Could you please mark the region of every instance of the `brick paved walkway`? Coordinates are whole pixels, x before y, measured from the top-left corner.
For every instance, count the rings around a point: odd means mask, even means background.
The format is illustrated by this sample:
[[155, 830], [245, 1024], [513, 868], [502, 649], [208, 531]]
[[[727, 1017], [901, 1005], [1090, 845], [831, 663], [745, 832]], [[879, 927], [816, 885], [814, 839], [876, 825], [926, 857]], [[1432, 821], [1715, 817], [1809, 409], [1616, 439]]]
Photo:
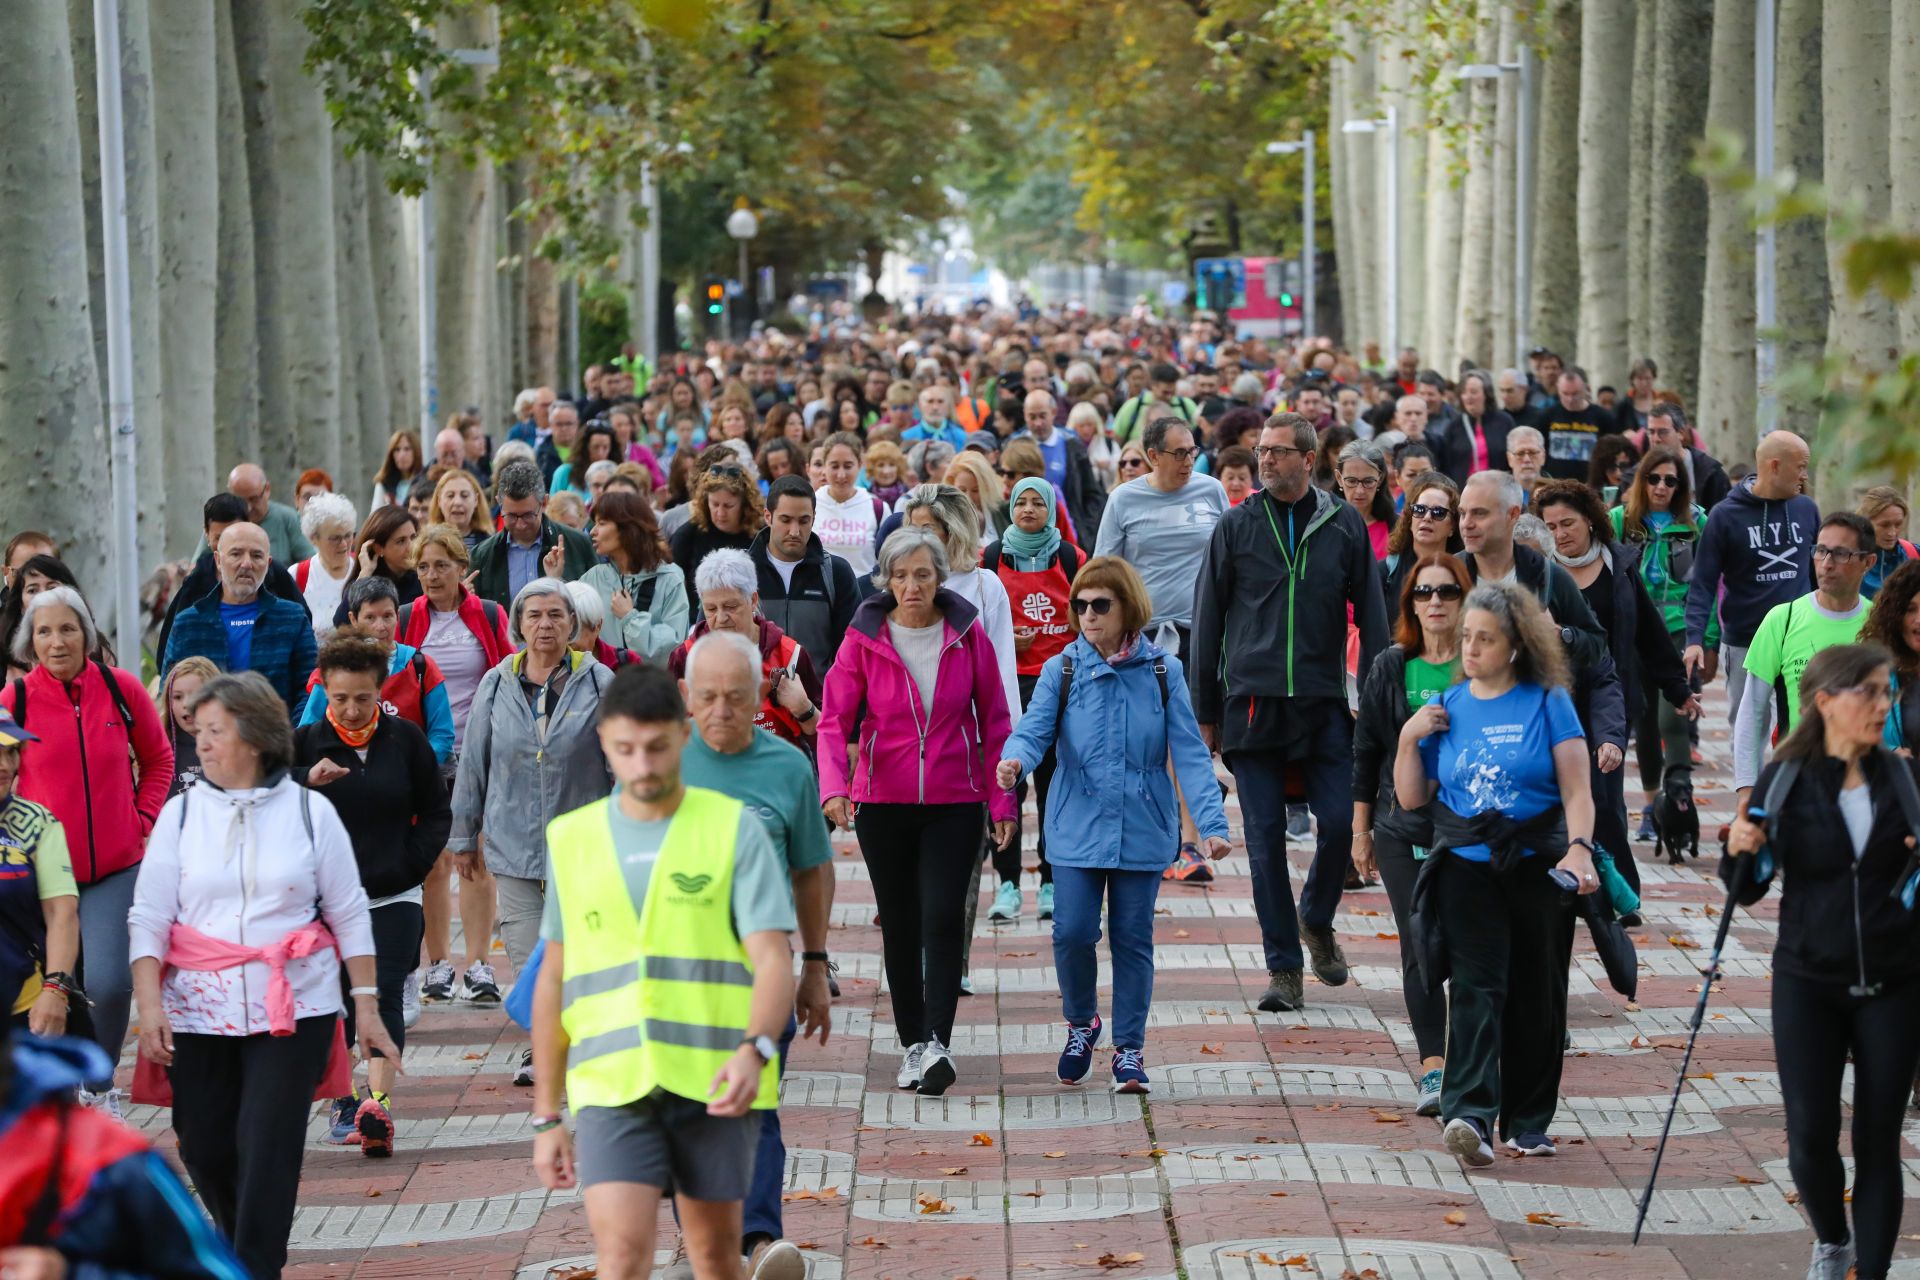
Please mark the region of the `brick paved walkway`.
[[[1772, 900], [1734, 925], [1724, 992], [1716, 989], [1642, 1246], [1627, 1237], [1675, 1072], [1720, 897], [1700, 863], [1669, 870], [1637, 846], [1647, 895], [1639, 1004], [1614, 996], [1582, 936], [1571, 993], [1573, 1039], [1551, 1160], [1508, 1157], [1471, 1174], [1439, 1148], [1437, 1125], [1412, 1114], [1413, 1047], [1401, 999], [1395, 928], [1381, 889], [1349, 894], [1338, 922], [1355, 978], [1338, 990], [1310, 984], [1304, 1015], [1254, 1013], [1265, 983], [1243, 854], [1237, 851], [1212, 889], [1166, 886], [1157, 923], [1157, 982], [1148, 1053], [1155, 1091], [1145, 1103], [1104, 1092], [1104, 1052], [1090, 1087], [1064, 1089], [1052, 1077], [1061, 1034], [1047, 928], [1028, 915], [1009, 927], [982, 926], [972, 952], [975, 996], [962, 1000], [955, 1038], [960, 1081], [944, 1099], [920, 1099], [891, 1087], [898, 1059], [863, 866], [850, 843], [838, 849], [839, 897], [831, 943], [843, 969], [831, 1043], [796, 1045], [782, 1111], [788, 1145], [786, 1234], [807, 1250], [811, 1280], [1279, 1280], [1283, 1277], [1460, 1280], [1801, 1276], [1811, 1237], [1792, 1197], [1769, 1034], [1768, 959], [1775, 929]], [[544, 1194], [529, 1169], [528, 1094], [508, 1082], [524, 1036], [498, 1013], [459, 1005], [427, 1010], [408, 1043], [409, 1074], [397, 1088], [398, 1152], [383, 1164], [314, 1142], [307, 1155], [290, 1277], [536, 1277], [591, 1261], [592, 1246], [578, 1196]], [[1700, 792], [1709, 838], [1726, 810], [1724, 706], [1715, 699]], [[1920, 1249], [1909, 1246], [1894, 1275], [1920, 1278]], [[1909, 1196], [1920, 1196], [1920, 1159], [1909, 1160]], [[136, 1117], [162, 1130], [165, 1114]]]

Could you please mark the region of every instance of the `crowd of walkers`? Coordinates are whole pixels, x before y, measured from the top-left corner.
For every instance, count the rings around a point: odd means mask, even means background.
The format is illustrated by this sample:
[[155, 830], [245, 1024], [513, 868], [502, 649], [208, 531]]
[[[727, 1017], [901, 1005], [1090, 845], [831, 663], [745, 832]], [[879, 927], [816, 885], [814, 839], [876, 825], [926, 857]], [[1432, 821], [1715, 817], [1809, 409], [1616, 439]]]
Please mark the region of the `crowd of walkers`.
[[[14, 1023], [0, 1158], [51, 1124], [124, 1160], [170, 1274], [278, 1276], [285, 1263], [310, 1112], [323, 1103], [327, 1141], [384, 1158], [401, 1140], [391, 1090], [422, 1003], [507, 1004], [533, 1032], [511, 1078], [531, 1093], [535, 1165], [548, 1188], [582, 1187], [602, 1276], [645, 1275], [661, 1196], [672, 1196], [694, 1276], [801, 1280], [805, 1259], [781, 1234], [779, 1085], [794, 1038], [830, 1034], [831, 828], [852, 833], [871, 879], [905, 1089], [938, 1096], [968, 1077], [954, 1046], [973, 936], [1029, 909], [1022, 810], [1034, 795], [1032, 910], [1051, 927], [1064, 1023], [1057, 1078], [1114, 1090], [1150, 1093], [1155, 904], [1164, 882], [1206, 885], [1234, 846], [1222, 797], [1236, 791], [1267, 978], [1257, 1008], [1285, 1014], [1351, 977], [1335, 924], [1344, 892], [1381, 883], [1396, 926], [1419, 1073], [1413, 1104], [1465, 1164], [1552, 1155], [1575, 928], [1585, 923], [1617, 988], [1632, 997], [1641, 857], [1699, 857], [1693, 785], [1703, 684], [1725, 675], [1740, 799], [1721, 873], [1743, 903], [1784, 882], [1773, 1001], [1795, 1181], [1819, 1237], [1810, 1277], [1885, 1276], [1900, 1217], [1899, 1119], [1920, 1058], [1920, 936], [1912, 916], [1920, 810], [1920, 566], [1899, 490], [1868, 489], [1855, 511], [1821, 513], [1808, 493], [1808, 445], [1776, 430], [1747, 457], [1716, 460], [1647, 359], [1620, 393], [1543, 349], [1528, 370], [1425, 370], [1414, 351], [1372, 362], [1326, 342], [1237, 341], [1213, 321], [977, 311], [875, 330], [826, 314], [806, 345], [773, 331], [677, 358], [636, 386], [637, 360], [590, 368], [578, 397], [529, 387], [499, 430], [464, 412], [430, 443], [395, 433], [361, 514], [325, 471], [302, 472], [285, 506], [261, 466], [241, 460], [204, 507], [204, 544], [163, 576], [150, 688], [113, 653], [51, 536], [21, 532], [6, 546], [0, 632], [12, 670], [0, 700], [0, 983]], [[166, 1104], [210, 1232], [159, 1160], [112, 1126], [126, 1098], [113, 1077], [132, 1019], [139, 1029], [131, 1098]], [[29, 1214], [7, 1254], [109, 1264], [116, 1230], [49, 1232]], [[1855, 1068], [1852, 1226], [1838, 1144], [1841, 1069]], [[1112, 954], [1110, 1004], [1102, 1011], [1097, 946]]]

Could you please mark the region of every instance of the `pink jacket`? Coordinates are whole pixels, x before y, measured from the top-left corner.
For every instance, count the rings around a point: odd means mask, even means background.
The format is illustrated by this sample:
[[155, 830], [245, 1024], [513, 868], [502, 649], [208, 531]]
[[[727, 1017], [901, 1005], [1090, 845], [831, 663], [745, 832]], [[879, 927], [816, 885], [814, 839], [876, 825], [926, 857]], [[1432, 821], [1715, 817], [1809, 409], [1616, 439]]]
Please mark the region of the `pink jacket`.
[[[847, 797], [854, 802], [917, 804], [985, 803], [993, 821], [1015, 817], [1014, 796], [994, 783], [993, 774], [1009, 732], [1010, 719], [996, 656], [970, 602], [943, 588], [934, 601], [945, 619], [945, 634], [931, 715], [923, 715], [921, 700], [886, 627], [894, 597], [883, 591], [859, 604], [826, 681], [818, 744], [822, 801]], [[847, 734], [864, 707], [859, 726], [859, 756], [852, 780], [847, 779]]]
[[171, 927], [164, 967], [213, 972], [253, 962], [267, 963], [270, 973], [265, 1002], [271, 1036], [289, 1036], [295, 1031], [295, 1001], [286, 971], [287, 961], [336, 948], [335, 937], [318, 918], [266, 946], [256, 947], [228, 942], [176, 921]]
[[[84, 886], [141, 862], [147, 835], [167, 797], [173, 778], [173, 748], [153, 702], [134, 674], [108, 667], [134, 722], [125, 726], [100, 664], [90, 661], [69, 687], [38, 666], [0, 695], [0, 703], [39, 740], [23, 749], [17, 788], [22, 797], [48, 807], [64, 826], [76, 881]], [[128, 747], [138, 761], [138, 791]]]

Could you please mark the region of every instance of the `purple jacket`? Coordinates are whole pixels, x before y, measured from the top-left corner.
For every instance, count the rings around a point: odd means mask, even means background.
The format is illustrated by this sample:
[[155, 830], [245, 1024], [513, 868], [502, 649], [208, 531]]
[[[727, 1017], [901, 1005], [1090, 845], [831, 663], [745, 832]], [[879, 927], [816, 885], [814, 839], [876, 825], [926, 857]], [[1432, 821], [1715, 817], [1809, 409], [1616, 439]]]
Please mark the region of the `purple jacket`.
[[[993, 821], [1015, 818], [1014, 794], [995, 785], [993, 775], [1011, 726], [996, 656], [970, 601], [942, 588], [934, 601], [945, 620], [945, 634], [931, 716], [923, 716], [920, 698], [886, 626], [895, 598], [885, 590], [867, 598], [856, 610], [826, 682], [818, 742], [822, 801], [845, 797], [856, 803], [944, 804], [985, 802]], [[848, 731], [858, 718], [859, 756], [852, 780], [846, 778]]]

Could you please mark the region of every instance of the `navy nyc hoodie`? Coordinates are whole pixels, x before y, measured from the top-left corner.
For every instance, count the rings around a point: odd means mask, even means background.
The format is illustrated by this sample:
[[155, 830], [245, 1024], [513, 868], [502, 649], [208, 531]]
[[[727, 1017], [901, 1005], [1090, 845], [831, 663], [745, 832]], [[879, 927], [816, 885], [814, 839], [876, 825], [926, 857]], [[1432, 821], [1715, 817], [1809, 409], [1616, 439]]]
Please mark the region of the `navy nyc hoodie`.
[[1805, 594], [1812, 588], [1811, 555], [1821, 516], [1814, 500], [1802, 494], [1780, 501], [1763, 500], [1753, 494], [1753, 477], [1747, 477], [1708, 513], [1685, 605], [1687, 645], [1702, 645], [1708, 621], [1724, 584], [1724, 599], [1719, 601], [1723, 640], [1726, 645], [1745, 649], [1769, 609]]

